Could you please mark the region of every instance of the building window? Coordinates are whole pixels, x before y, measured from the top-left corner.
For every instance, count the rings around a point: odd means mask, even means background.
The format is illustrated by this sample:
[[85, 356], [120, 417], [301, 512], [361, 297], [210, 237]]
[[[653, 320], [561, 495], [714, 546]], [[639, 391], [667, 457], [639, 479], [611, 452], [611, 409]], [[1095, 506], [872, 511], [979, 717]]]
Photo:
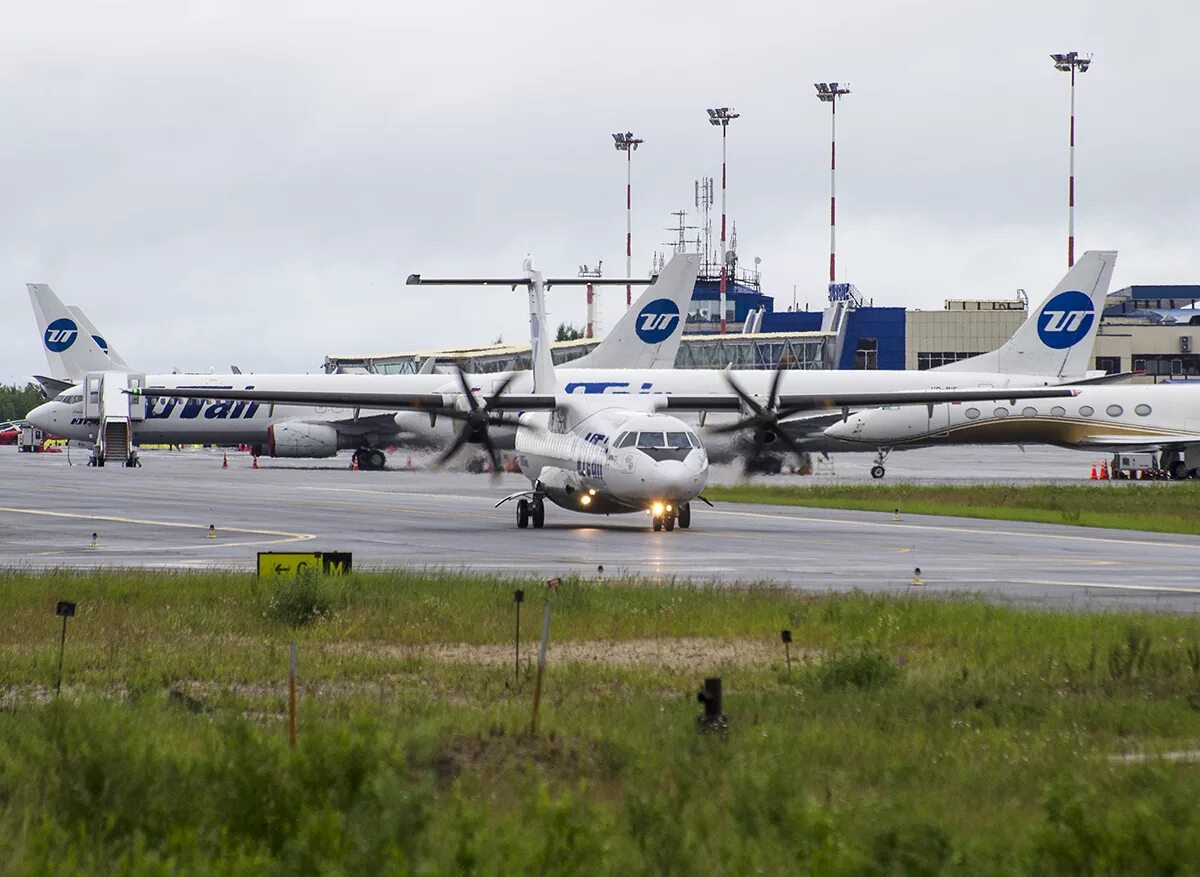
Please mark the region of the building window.
[[1200, 354], [1146, 354], [1133, 354], [1133, 371], [1144, 372], [1149, 376], [1200, 377]]
[[1135, 409], [1135, 413], [1140, 416], [1148, 416], [1152, 410], [1150, 405], [1142, 403], [1136, 406]]
[[1115, 404], [1107, 406], [1106, 413], [1112, 417], [1118, 417], [1123, 414], [1123, 410], [1122, 406]]
[[878, 338], [859, 338], [856, 347], [854, 369], [859, 370], [876, 370], [878, 366]]
[[1120, 356], [1097, 356], [1095, 360], [1096, 369], [1111, 375], [1119, 373], [1121, 369], [1120, 361]]
[[919, 351], [917, 355], [918, 370], [926, 370], [982, 355], [976, 352], [923, 352]]

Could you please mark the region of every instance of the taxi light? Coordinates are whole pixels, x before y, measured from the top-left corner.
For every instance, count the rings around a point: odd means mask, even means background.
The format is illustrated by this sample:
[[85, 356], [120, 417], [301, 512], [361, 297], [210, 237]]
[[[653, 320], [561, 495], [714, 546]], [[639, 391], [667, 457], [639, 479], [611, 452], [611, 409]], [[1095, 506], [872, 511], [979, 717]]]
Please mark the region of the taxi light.
[[586, 506], [590, 505], [591, 501], [591, 495], [585, 494], [580, 497], [580, 501], [581, 505]]
[[657, 517], [662, 515], [664, 511], [664, 504], [661, 502], [654, 502], [652, 506], [652, 514]]
[[591, 496], [595, 496], [596, 494], [596, 489], [592, 488], [588, 490], [588, 494]]
[[670, 512], [671, 510], [672, 512], [672, 505], [668, 504], [666, 506], [666, 511]]

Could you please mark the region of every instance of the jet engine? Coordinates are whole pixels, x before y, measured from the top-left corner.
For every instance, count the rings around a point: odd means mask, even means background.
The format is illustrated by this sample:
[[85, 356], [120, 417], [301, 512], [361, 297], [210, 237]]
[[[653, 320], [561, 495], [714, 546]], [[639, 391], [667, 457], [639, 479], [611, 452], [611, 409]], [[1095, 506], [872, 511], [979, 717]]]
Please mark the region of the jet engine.
[[302, 422], [283, 422], [274, 424], [268, 427], [268, 455], [272, 457], [295, 458], [333, 457], [338, 449], [338, 432], [329, 424], [318, 424]]

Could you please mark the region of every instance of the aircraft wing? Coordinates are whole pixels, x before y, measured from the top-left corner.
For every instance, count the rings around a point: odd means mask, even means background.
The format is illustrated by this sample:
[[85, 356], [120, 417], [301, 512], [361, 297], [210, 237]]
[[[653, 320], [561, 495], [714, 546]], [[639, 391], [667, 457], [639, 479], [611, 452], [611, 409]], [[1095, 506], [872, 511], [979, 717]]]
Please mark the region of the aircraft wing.
[[[365, 408], [387, 410], [443, 411], [455, 408], [461, 393], [409, 393], [337, 390], [291, 390], [235, 389], [194, 387], [188, 388], [149, 387], [131, 392], [149, 397], [188, 398], [259, 402], [278, 405], [317, 406], [336, 408]], [[526, 411], [554, 409], [558, 404], [556, 397], [549, 395], [505, 395], [487, 400], [488, 408], [495, 411], [508, 410]]]
[[[981, 388], [855, 392], [845, 392], [825, 394], [780, 394], [777, 409], [782, 412], [796, 413], [801, 411], [840, 408], [866, 408], [890, 405], [1003, 400], [1068, 397], [1077, 395], [1078, 391], [1067, 386], [1019, 388]], [[695, 396], [667, 395], [659, 405], [659, 410], [691, 410], [736, 411], [741, 409], [741, 400], [734, 394], [712, 394]]]

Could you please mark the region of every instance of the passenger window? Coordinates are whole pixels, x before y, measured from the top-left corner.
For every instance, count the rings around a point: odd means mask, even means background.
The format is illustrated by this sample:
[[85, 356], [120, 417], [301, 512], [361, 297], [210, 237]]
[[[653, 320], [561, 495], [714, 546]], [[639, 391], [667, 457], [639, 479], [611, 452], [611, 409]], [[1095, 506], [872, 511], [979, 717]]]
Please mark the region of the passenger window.
[[1144, 404], [1140, 404], [1135, 407], [1135, 413], [1140, 416], [1147, 416], [1152, 412], [1151, 406]]
[[1054, 406], [1051, 410], [1051, 415], [1058, 417], [1062, 417], [1066, 416], [1066, 411], [1064, 407], [1060, 406]]
[[1094, 409], [1090, 406], [1085, 405], [1080, 407], [1079, 414], [1084, 417], [1091, 417], [1094, 413]]
[[966, 409], [965, 414], [968, 419], [976, 419], [980, 417], [981, 413], [979, 409], [973, 407]]
[[1123, 414], [1123, 410], [1122, 406], [1115, 404], [1107, 406], [1106, 413], [1112, 417], [1118, 417]]
[[1010, 413], [1006, 407], [1001, 406], [996, 408], [995, 408], [993, 413], [995, 417], [1005, 417]]
[[666, 435], [667, 447], [675, 449], [690, 449], [691, 445], [685, 432], [668, 432]]
[[1036, 417], [1038, 413], [1037, 409], [1031, 406], [1029, 407], [1025, 407], [1022, 411], [1022, 415], [1028, 417]]
[[640, 449], [660, 449], [666, 446], [663, 432], [641, 432], [638, 437], [637, 447]]

